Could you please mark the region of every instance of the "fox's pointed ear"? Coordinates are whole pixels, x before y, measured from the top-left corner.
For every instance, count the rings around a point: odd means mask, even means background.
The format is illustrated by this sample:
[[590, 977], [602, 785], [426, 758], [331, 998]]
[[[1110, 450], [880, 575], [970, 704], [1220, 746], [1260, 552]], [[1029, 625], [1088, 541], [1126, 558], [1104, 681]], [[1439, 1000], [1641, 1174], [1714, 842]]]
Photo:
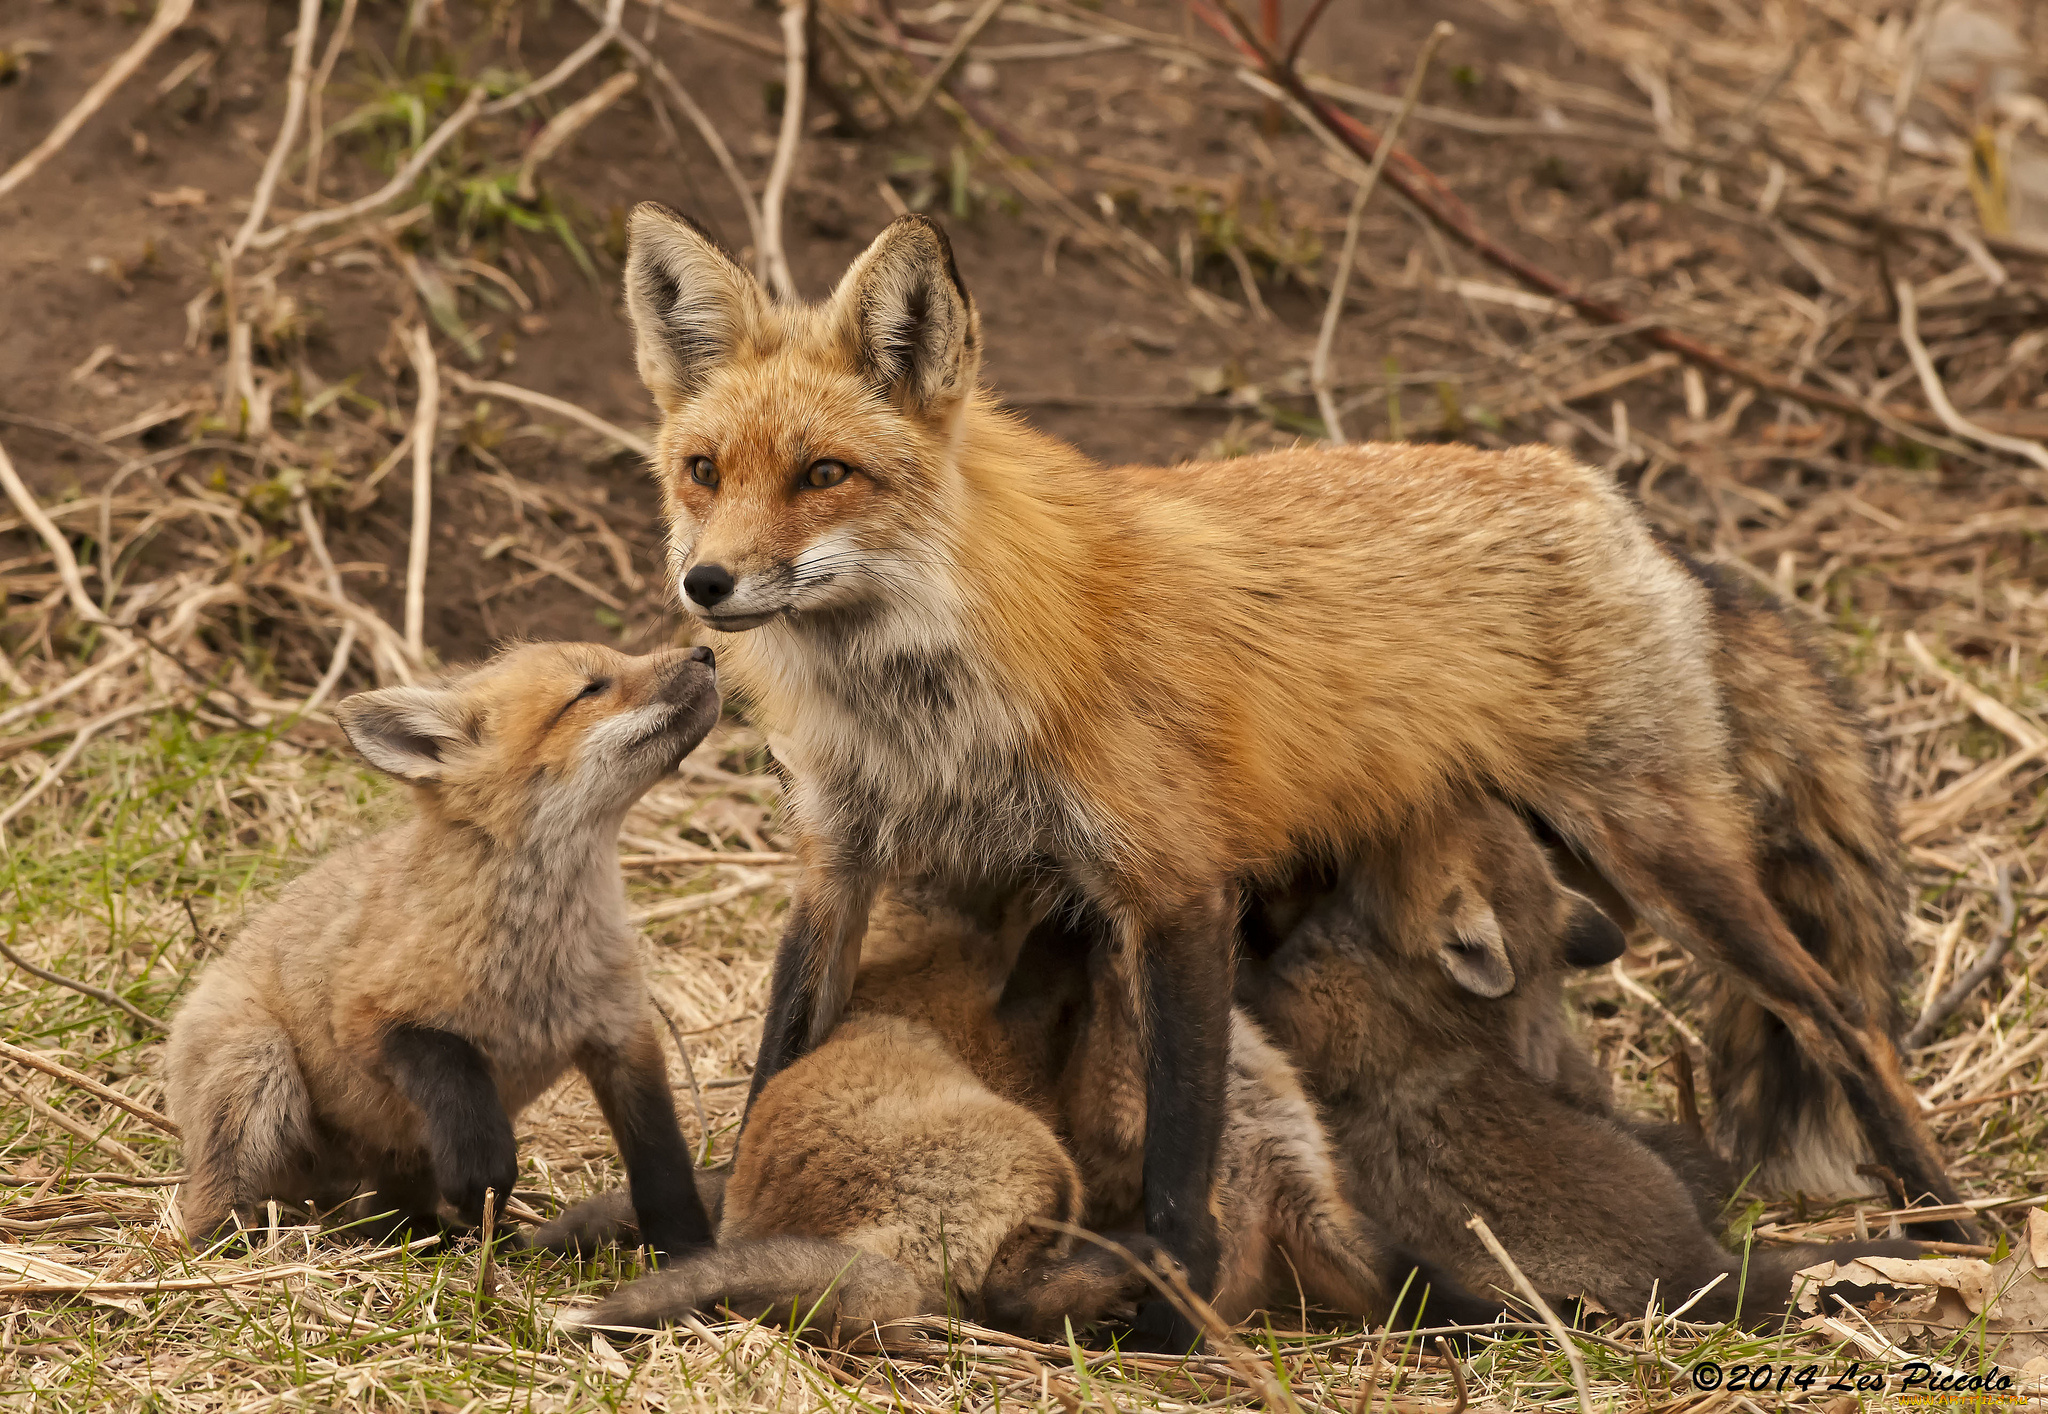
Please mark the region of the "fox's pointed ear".
[[471, 726], [459, 694], [444, 688], [405, 686], [356, 693], [336, 704], [335, 715], [351, 744], [368, 763], [392, 776], [418, 784], [437, 784], [450, 751], [473, 741]]
[[893, 222], [850, 267], [831, 297], [842, 335], [851, 341], [855, 355], [875, 386], [906, 412], [943, 417], [974, 387], [980, 355], [978, 316], [957, 271], [948, 238], [937, 224], [922, 215], [906, 215]]
[[1513, 990], [1517, 979], [1497, 916], [1490, 905], [1467, 892], [1450, 914], [1450, 938], [1439, 948], [1439, 962], [1457, 985], [1481, 998], [1498, 998]]
[[635, 332], [637, 365], [641, 377], [663, 411], [671, 412], [699, 388], [707, 370], [733, 355], [764, 317], [767, 298], [756, 280], [692, 222], [656, 202], [643, 202], [634, 209], [629, 220], [625, 290], [628, 312]]

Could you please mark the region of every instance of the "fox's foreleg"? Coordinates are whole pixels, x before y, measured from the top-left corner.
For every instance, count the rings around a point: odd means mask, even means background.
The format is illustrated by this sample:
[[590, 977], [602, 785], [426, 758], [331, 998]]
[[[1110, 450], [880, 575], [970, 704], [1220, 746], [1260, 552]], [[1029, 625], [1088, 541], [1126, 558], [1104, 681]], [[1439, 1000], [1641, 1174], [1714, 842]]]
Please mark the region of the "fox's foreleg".
[[577, 1064], [590, 1084], [616, 1140], [627, 1172], [632, 1202], [642, 1242], [664, 1258], [713, 1242], [713, 1231], [693, 1181], [691, 1155], [679, 1127], [660, 1042], [650, 1017], [643, 1015], [631, 1038], [622, 1046], [592, 1044], [579, 1055]]
[[775, 958], [762, 1039], [748, 1096], [748, 1111], [772, 1077], [821, 1043], [837, 1022], [852, 992], [871, 907], [882, 882], [881, 870], [868, 860], [841, 857], [828, 864], [806, 866], [794, 891], [788, 921]]
[[[1225, 1117], [1236, 911], [1225, 890], [1216, 887], [1169, 912], [1158, 912], [1125, 927], [1134, 942], [1141, 998], [1147, 1105], [1143, 1173], [1145, 1231], [1184, 1266], [1191, 1286], [1206, 1299], [1214, 1294], [1220, 1267], [1220, 1240], [1212, 1202]], [[1194, 1345], [1198, 1332], [1172, 1308], [1156, 1301], [1142, 1309], [1138, 1328], [1145, 1338], [1182, 1351]]]
[[491, 1191], [498, 1210], [509, 1200], [517, 1176], [517, 1150], [513, 1131], [485, 1057], [464, 1037], [436, 1028], [402, 1022], [383, 1033], [382, 1057], [396, 1087], [422, 1114], [432, 1172], [440, 1192], [466, 1224], [482, 1221], [485, 1191]]

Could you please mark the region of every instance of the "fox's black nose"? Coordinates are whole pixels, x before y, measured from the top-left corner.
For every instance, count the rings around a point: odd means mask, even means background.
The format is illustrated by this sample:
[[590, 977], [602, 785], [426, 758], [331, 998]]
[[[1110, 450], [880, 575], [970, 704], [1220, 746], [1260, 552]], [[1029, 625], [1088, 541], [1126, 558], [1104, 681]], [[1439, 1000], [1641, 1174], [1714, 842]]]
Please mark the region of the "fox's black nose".
[[690, 660], [713, 665], [715, 661], [713, 650], [708, 647], [700, 646], [691, 649]]
[[731, 573], [721, 565], [701, 564], [685, 573], [682, 584], [685, 595], [693, 602], [705, 608], [713, 607], [729, 598], [733, 593], [735, 581]]

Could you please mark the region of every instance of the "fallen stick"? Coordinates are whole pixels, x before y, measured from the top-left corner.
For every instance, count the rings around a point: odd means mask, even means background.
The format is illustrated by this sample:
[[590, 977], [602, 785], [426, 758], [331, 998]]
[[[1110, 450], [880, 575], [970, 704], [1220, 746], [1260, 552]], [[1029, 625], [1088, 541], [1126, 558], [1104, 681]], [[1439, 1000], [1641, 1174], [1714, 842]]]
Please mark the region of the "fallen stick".
[[452, 383], [462, 393], [503, 398], [526, 406], [565, 417], [644, 457], [651, 458], [655, 450], [653, 444], [574, 404], [553, 396], [507, 383], [473, 378], [459, 369], [451, 368], [447, 372]]
[[622, 70], [590, 93], [556, 113], [533, 140], [523, 158], [515, 186], [515, 194], [521, 201], [532, 202], [537, 196], [535, 177], [538, 168], [614, 103], [637, 85], [638, 76], [633, 70]]
[[308, 212], [257, 234], [248, 242], [250, 249], [269, 249], [287, 239], [359, 217], [385, 205], [404, 194], [438, 153], [482, 112], [485, 94], [482, 85], [473, 87], [458, 108], [415, 151], [385, 185], [373, 193], [340, 206]]
[[[1887, 420], [1926, 430], [1941, 430], [1939, 418], [1919, 410], [1871, 404], [1868, 400], [1795, 382], [1656, 322], [1643, 322], [1626, 308], [1587, 293], [1494, 240], [1434, 173], [1404, 153], [1389, 161], [1385, 176], [1434, 226], [1483, 259], [1531, 287], [1562, 301], [1587, 320], [1607, 326], [1629, 326], [1629, 336], [1778, 397], [1884, 424]], [[1377, 151], [1380, 135], [1312, 90], [1299, 75], [1260, 43], [1240, 14], [1224, 0], [1221, 13], [1207, 0], [1184, 0], [1190, 9], [1259, 70], [1245, 75], [1257, 91], [1285, 94], [1312, 126], [1359, 161], [1369, 163]]]
[[145, 1170], [147, 1165], [141, 1156], [107, 1136], [98, 1132], [49, 1105], [6, 1076], [0, 1074], [0, 1089], [26, 1105], [32, 1113], [48, 1121], [137, 1172]]
[[265, 220], [286, 160], [294, 144], [305, 112], [313, 65], [313, 52], [322, 0], [301, 0], [289, 71], [286, 106], [277, 135], [260, 176], [246, 218], [229, 245], [228, 260], [238, 259]]
[[992, 20], [1003, 5], [1004, 0], [982, 0], [980, 7], [967, 19], [933, 69], [926, 74], [917, 90], [898, 116], [897, 121], [907, 123], [916, 118], [965, 55], [968, 48]]
[[438, 365], [428, 330], [422, 323], [413, 328], [410, 353], [419, 388], [418, 402], [412, 439], [414, 467], [412, 519], [408, 552], [404, 615], [406, 648], [415, 662], [423, 662], [424, 595], [431, 525], [432, 469], [438, 414], [439, 390]]
[[806, 38], [810, 0], [784, 0], [780, 21], [784, 37], [785, 87], [780, 129], [770, 170], [762, 195], [762, 226], [757, 272], [781, 300], [795, 300], [798, 294], [788, 266], [783, 238], [783, 205], [797, 150], [801, 140], [808, 61]]
[[[655, 56], [644, 42], [622, 29], [615, 39], [662, 87], [668, 99], [683, 111], [711, 152], [739, 201], [754, 245], [758, 250], [762, 240], [761, 213], [751, 189], [732, 156], [729, 148], [708, 116], [663, 62]], [[594, 0], [574, 0], [587, 14], [596, 14]]]
[[310, 204], [318, 201], [324, 142], [322, 106], [325, 90], [340, 55], [348, 43], [359, 0], [343, 0], [343, 6], [312, 83], [309, 96], [308, 145], [304, 191], [306, 201]]
[[507, 112], [536, 97], [541, 96], [563, 83], [599, 53], [622, 32], [620, 23], [624, 0], [608, 0], [599, 30], [540, 79], [533, 81], [517, 91], [487, 105], [483, 111], [490, 115]]
[[[328, 592], [337, 600], [346, 598], [345, 587], [328, 551], [318, 517], [302, 485], [295, 490], [300, 521], [327, 585]], [[355, 622], [345, 619], [329, 666], [314, 690], [298, 709], [301, 715], [317, 710], [345, 672], [358, 632]]]
[[[1394, 151], [1401, 129], [1419, 98], [1423, 81], [1438, 46], [1455, 32], [1455, 26], [1440, 20], [1426, 39], [1414, 65], [1401, 105], [1384, 133], [1369, 169], [1359, 184], [1347, 221], [1344, 239], [1311, 366], [1311, 385], [1324, 421], [1327, 441], [1338, 447], [1346, 443], [1329, 377], [1330, 355], [1344, 304], [1364, 212], [1388, 158]], [[1305, 20], [1297, 36], [1289, 63], [1324, 8], [1320, 2]]]
[[1930, 1001], [1901, 1042], [1901, 1049], [1911, 1050], [1927, 1044], [1943, 1024], [1981, 984], [1993, 974], [2013, 945], [2017, 932], [2017, 908], [2013, 893], [2011, 865], [2002, 865], [1996, 870], [1995, 887], [1999, 911], [1998, 932], [1977, 962], [1937, 999]]
[[181, 1135], [181, 1128], [167, 1116], [39, 1052], [0, 1041], [0, 1056], [37, 1070], [72, 1085], [124, 1110], [133, 1116], [175, 1137]]
[[1539, 1314], [1567, 1357], [1582, 1414], [1594, 1414], [1588, 1391], [1586, 1374], [1582, 1357], [1563, 1324], [1499, 1241], [1481, 1216], [1474, 1214], [1466, 1224], [1508, 1274], [1515, 1287]]
[[1996, 432], [1963, 417], [1953, 406], [1925, 347], [1919, 337], [1915, 298], [1910, 281], [1899, 279], [1893, 287], [1901, 339], [1927, 400], [1946, 429], [1955, 435], [1996, 450], [2023, 457], [2048, 471], [2048, 447], [2037, 441]]
[[167, 37], [186, 21], [193, 7], [193, 0], [161, 0], [148, 26], [38, 144], [0, 176], [0, 197], [5, 197], [34, 174], [49, 157], [64, 146]]

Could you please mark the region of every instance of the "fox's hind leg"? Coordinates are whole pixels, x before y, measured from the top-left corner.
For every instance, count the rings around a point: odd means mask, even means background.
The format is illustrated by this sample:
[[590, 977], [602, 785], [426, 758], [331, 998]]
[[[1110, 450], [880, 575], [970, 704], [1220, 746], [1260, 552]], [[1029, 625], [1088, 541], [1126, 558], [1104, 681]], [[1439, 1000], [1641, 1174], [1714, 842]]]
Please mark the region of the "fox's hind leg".
[[1569, 843], [1614, 884], [1646, 922], [1742, 987], [1785, 1026], [1802, 1053], [1838, 1077], [1877, 1154], [1916, 1199], [1929, 1194], [1950, 1203], [1956, 1196], [1915, 1097], [1901, 1075], [1893, 1049], [1851, 1013], [1861, 1011], [1790, 931], [1765, 894], [1735, 803], [1722, 782], [1710, 779], [1678, 785], [1609, 783], [1598, 797], [1530, 802]]
[[322, 1147], [315, 1134], [311, 1101], [287, 1035], [252, 999], [237, 1009], [219, 1008], [178, 1028], [167, 1061], [170, 1106], [182, 1129], [188, 1179], [180, 1200], [180, 1215], [189, 1241], [200, 1246], [239, 1222], [251, 1228], [264, 1221], [268, 1199], [294, 1209], [332, 1193], [335, 1176], [315, 1172]]

